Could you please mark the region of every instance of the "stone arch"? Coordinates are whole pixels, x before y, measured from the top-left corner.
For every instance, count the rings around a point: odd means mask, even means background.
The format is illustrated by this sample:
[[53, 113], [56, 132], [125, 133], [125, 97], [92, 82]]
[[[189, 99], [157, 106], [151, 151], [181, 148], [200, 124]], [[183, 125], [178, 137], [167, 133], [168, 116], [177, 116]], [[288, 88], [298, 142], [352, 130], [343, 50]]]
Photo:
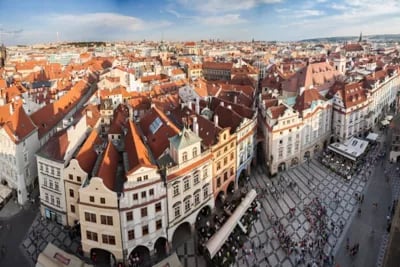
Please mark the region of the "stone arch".
[[292, 159], [291, 162], [291, 166], [295, 166], [299, 163], [299, 159], [296, 157]]
[[235, 189], [235, 185], [233, 181], [231, 181], [228, 185], [226, 189], [226, 194], [229, 194], [230, 195], [234, 193]]
[[116, 264], [116, 259], [113, 253], [107, 250], [100, 248], [92, 248], [90, 251], [90, 257], [93, 262], [97, 265], [101, 266], [104, 265], [109, 266], [114, 266], [112, 265]]
[[128, 257], [128, 262], [133, 263], [132, 266], [136, 266], [134, 264], [138, 265], [139, 266], [148, 267], [152, 266], [152, 264], [150, 254], [150, 249], [146, 246], [142, 245], [138, 245], [131, 251]]
[[159, 260], [164, 259], [169, 253], [169, 246], [168, 241], [166, 237], [159, 237], [156, 241], [154, 245], [154, 249], [157, 260]]
[[286, 163], [285, 162], [281, 162], [278, 166], [278, 172], [281, 172], [286, 170]]
[[310, 151], [306, 151], [304, 154], [304, 159], [305, 161], [311, 158], [311, 152]]
[[186, 222], [182, 222], [175, 230], [172, 236], [172, 246], [175, 250], [182, 245], [185, 241], [191, 237], [192, 233], [191, 225], [189, 222], [185, 221]]

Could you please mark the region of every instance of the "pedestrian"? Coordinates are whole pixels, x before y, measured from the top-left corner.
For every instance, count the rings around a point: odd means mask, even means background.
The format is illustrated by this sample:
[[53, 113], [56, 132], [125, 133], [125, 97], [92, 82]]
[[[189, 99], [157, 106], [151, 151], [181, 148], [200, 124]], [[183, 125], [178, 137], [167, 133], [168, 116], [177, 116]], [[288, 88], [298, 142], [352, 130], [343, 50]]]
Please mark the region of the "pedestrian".
[[361, 199], [361, 203], [363, 203], [364, 199], [364, 194], [362, 194]]

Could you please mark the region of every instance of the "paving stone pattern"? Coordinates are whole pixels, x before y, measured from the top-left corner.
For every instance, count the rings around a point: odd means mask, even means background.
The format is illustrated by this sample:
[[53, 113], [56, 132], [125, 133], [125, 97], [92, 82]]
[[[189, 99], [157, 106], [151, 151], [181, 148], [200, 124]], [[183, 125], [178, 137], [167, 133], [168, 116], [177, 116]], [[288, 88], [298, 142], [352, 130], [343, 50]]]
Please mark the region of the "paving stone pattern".
[[28, 232], [24, 240], [21, 244], [20, 247], [24, 255], [28, 258], [31, 263], [31, 266], [35, 266], [37, 258], [41, 251], [43, 251], [49, 241], [50, 242], [59, 247], [69, 253], [74, 254], [79, 257], [76, 253], [80, 242], [79, 238], [75, 238], [71, 240], [67, 230], [65, 230], [59, 225], [54, 222], [47, 220], [43, 218], [39, 215], [35, 219]]
[[[240, 249], [235, 266], [279, 266], [286, 267], [295, 266], [295, 255], [288, 256], [280, 244], [276, 237], [270, 220], [271, 216], [279, 219], [293, 239], [299, 240], [305, 236], [306, 232], [310, 226], [303, 212], [304, 205], [310, 203], [311, 200], [317, 197], [321, 200], [321, 204], [325, 206], [327, 210], [327, 216], [332, 220], [336, 222], [342, 221], [346, 227], [351, 219], [357, 203], [354, 197], [354, 193], [362, 193], [366, 184], [366, 179], [360, 175], [351, 179], [348, 183], [341, 177], [332, 172], [316, 160], [312, 160], [309, 165], [306, 163], [286, 171], [281, 174], [285, 180], [294, 182], [298, 185], [294, 190], [290, 189], [286, 189], [278, 199], [272, 195], [268, 195], [260, 199], [262, 207], [260, 220], [255, 223], [251, 232], [249, 242], [245, 245], [250, 247], [252, 242], [256, 248], [252, 255], [244, 256]], [[195, 250], [192, 255], [187, 253], [189, 247], [194, 247], [194, 240], [192, 239], [177, 249], [177, 254], [185, 267], [205, 266], [204, 259], [200, 256], [196, 256]], [[250, 180], [249, 188], [254, 188], [259, 192], [271, 185], [274, 180], [275, 190], [281, 190], [277, 185], [277, 178], [269, 179], [262, 168], [259, 167], [253, 171]], [[342, 241], [339, 228], [337, 226], [329, 238], [328, 243], [325, 248], [326, 253], [336, 253], [335, 247], [337, 243]], [[291, 218], [288, 217], [290, 207], [295, 209], [295, 215]], [[259, 244], [264, 244], [264, 249], [258, 249]], [[335, 202], [335, 195], [336, 191], [339, 201]], [[269, 264], [265, 260], [267, 257]]]

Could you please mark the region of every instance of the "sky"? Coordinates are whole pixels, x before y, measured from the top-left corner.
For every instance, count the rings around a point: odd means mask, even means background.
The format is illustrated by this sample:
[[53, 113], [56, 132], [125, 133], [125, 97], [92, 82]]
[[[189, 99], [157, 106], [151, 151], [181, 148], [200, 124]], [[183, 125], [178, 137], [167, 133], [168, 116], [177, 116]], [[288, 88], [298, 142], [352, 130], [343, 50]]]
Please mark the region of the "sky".
[[238, 41], [265, 40], [291, 41], [319, 37], [346, 36], [358, 36], [362, 31], [362, 35], [400, 33], [400, 0], [341, 0], [337, 1], [325, 0], [166, 0], [72, 0], [65, 1], [53, 0], [0, 0], [0, 41], [7, 45], [44, 43], [61, 41], [137, 41], [146, 40], [191, 41], [214, 39]]

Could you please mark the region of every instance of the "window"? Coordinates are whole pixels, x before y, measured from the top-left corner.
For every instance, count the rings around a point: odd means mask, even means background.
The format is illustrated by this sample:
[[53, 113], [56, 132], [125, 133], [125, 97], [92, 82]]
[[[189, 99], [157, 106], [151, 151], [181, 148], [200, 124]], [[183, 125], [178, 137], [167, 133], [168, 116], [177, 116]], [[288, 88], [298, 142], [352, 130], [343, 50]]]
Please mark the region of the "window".
[[134, 202], [136, 200], [138, 200], [138, 194], [136, 193], [134, 195], [133, 193], [133, 198]]
[[190, 209], [190, 198], [187, 198], [184, 203], [185, 211], [186, 214]]
[[194, 185], [197, 185], [199, 182], [199, 173], [197, 170], [194, 174]]
[[47, 179], [45, 178], [43, 178], [43, 182], [44, 186], [48, 187], [47, 186]]
[[51, 175], [54, 175], [54, 169], [55, 168], [51, 167]]
[[146, 195], [146, 191], [142, 191], [141, 193], [141, 197], [144, 198], [148, 197]]
[[141, 210], [141, 216], [142, 218], [147, 216], [147, 207], [143, 208]]
[[74, 205], [70, 205], [70, 209], [72, 213], [75, 213], [75, 206]]
[[57, 197], [56, 200], [56, 204], [59, 208], [60, 206], [60, 198]]
[[196, 207], [200, 202], [200, 196], [199, 191], [195, 193], [194, 196], [195, 202], [194, 200]]
[[71, 174], [69, 174], [69, 179], [72, 180], [73, 180], [73, 175]]
[[94, 196], [90, 196], [89, 199], [90, 202], [94, 202]]
[[234, 153], [232, 153], [234, 152], [230, 153], [230, 160], [233, 160], [234, 158]]
[[135, 239], [135, 234], [134, 229], [130, 230], [128, 232], [128, 240], [132, 240]]
[[224, 182], [227, 181], [228, 177], [228, 172], [225, 172], [224, 175]]
[[179, 195], [179, 184], [175, 184], [174, 186], [173, 184], [173, 195], [174, 197], [178, 195]]
[[193, 149], [193, 153], [192, 151], [193, 155], [193, 158], [197, 156], [197, 147], [196, 147], [194, 148]]
[[149, 234], [148, 225], [144, 225], [143, 227], [142, 225], [142, 236], [145, 236]]
[[24, 161], [27, 162], [28, 160], [28, 153], [24, 153]]
[[160, 212], [162, 208], [161, 207], [161, 202], [159, 202], [155, 204], [155, 210], [156, 212]]
[[86, 231], [88, 241], [89, 240], [96, 241], [97, 243], [98, 239], [97, 233], [96, 233], [90, 231]]
[[217, 162], [217, 168], [215, 169], [220, 170], [221, 168], [221, 163], [219, 162]]
[[153, 135], [154, 134], [157, 132], [157, 131], [163, 124], [160, 118], [158, 116], [151, 124], [149, 127], [149, 128]]
[[224, 166], [227, 164], [228, 160], [228, 158], [226, 156], [224, 159]]
[[221, 185], [221, 179], [219, 176], [217, 179], [217, 187], [220, 187]]
[[101, 215], [101, 224], [106, 225], [113, 225], [113, 220], [112, 216]]
[[52, 188], [53, 188], [53, 182], [50, 178], [49, 180], [49, 187]]
[[182, 159], [182, 161], [187, 161], [188, 159], [187, 152], [183, 152]]
[[52, 200], [50, 201], [52, 205], [53, 203], [54, 205], [54, 196], [52, 194], [50, 199]]
[[205, 200], [207, 198], [209, 193], [208, 192], [208, 184], [207, 186], [203, 187], [203, 196]]
[[40, 163], [40, 171], [43, 171], [43, 165], [44, 164]]
[[69, 196], [73, 198], [74, 196], [74, 190], [73, 189], [69, 189]]
[[162, 220], [160, 219], [156, 221], [156, 230], [158, 230], [162, 228]]
[[152, 196], [154, 195], [154, 189], [150, 189], [149, 191], [149, 195]]
[[102, 242], [105, 244], [115, 245], [115, 237], [111, 235], [102, 235]]
[[208, 176], [208, 171], [207, 167], [203, 169], [203, 179], [207, 178]]
[[142, 181], [142, 177], [140, 176], [138, 177], [137, 178], [137, 182], [141, 182]]
[[59, 184], [56, 180], [55, 182], [55, 190], [58, 191], [59, 191]]
[[81, 177], [79, 176], [77, 176], [77, 181], [80, 182], [81, 182]]
[[184, 179], [184, 191], [187, 191], [190, 187], [190, 182], [188, 177]]
[[48, 202], [49, 201], [49, 197], [48, 193], [45, 193], [45, 201]]
[[96, 214], [87, 212], [83, 213], [85, 214], [85, 221], [90, 222], [96, 223]]
[[131, 211], [126, 213], [126, 217], [127, 221], [132, 221], [133, 219], [133, 212]]
[[144, 181], [148, 180], [148, 175], [144, 175], [143, 178]]
[[179, 218], [181, 214], [180, 211], [180, 205], [176, 205], [174, 208], [174, 212], [175, 218]]
[[234, 174], [234, 167], [231, 167], [230, 170], [230, 175], [233, 176]]

